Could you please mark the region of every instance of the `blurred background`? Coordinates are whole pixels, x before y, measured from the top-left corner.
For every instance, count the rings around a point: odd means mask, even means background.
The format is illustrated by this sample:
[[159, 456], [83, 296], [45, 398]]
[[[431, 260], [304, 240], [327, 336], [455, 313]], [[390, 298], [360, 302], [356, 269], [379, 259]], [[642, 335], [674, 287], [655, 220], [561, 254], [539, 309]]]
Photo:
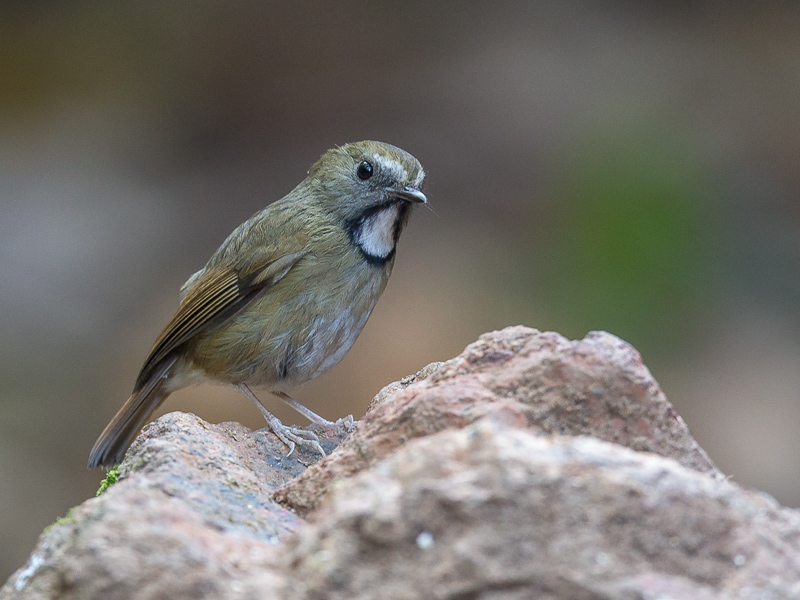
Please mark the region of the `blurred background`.
[[[430, 174], [425, 187], [435, 212], [417, 211], [401, 241], [394, 275], [365, 332], [339, 367], [298, 391], [297, 398], [331, 420], [351, 412], [358, 418], [379, 388], [436, 360], [450, 359], [484, 331], [520, 323], [577, 338], [603, 328], [631, 342], [718, 466], [740, 483], [767, 491], [786, 505], [799, 507], [800, 397], [800, 3], [580, 1], [466, 3], [453, 1], [357, 2], [116, 2], [24, 0], [4, 2], [0, 11], [0, 574], [0, 582], [24, 563], [42, 528], [94, 493], [104, 473], [85, 469], [89, 448], [128, 394], [148, 348], [177, 306], [178, 289], [237, 224], [296, 185], [319, 155], [332, 145], [367, 138], [393, 142], [417, 156]], [[201, 386], [173, 395], [162, 410], [190, 410], [212, 422], [231, 420], [262, 428], [262, 418], [244, 397], [216, 386]], [[303, 421], [276, 401], [271, 405], [284, 420]]]

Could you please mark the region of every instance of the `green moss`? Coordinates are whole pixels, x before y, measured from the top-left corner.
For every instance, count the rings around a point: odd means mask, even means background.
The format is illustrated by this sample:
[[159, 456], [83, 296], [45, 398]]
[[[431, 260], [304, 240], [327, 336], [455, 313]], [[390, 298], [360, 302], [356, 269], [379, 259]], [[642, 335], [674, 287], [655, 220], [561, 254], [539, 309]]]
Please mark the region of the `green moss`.
[[104, 492], [112, 485], [118, 481], [119, 473], [118, 471], [119, 465], [112, 467], [107, 473], [106, 477], [102, 480], [99, 488], [96, 493], [96, 497], [100, 495]]
[[44, 528], [43, 532], [47, 532], [56, 526], [66, 525], [75, 522], [75, 507], [72, 507], [64, 517], [58, 517], [55, 522], [51, 524]]

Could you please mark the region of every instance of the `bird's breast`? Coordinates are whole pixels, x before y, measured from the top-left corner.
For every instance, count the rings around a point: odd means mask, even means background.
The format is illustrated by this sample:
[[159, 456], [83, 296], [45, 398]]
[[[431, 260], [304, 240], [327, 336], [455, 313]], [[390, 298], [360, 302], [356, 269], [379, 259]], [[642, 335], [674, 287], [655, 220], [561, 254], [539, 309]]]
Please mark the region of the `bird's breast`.
[[336, 365], [351, 347], [362, 330], [385, 286], [391, 269], [391, 261], [386, 267], [378, 269], [365, 263], [353, 253], [330, 264], [325, 260], [311, 260], [305, 266], [301, 260], [281, 281], [237, 315], [213, 331], [198, 338], [191, 350], [191, 359], [209, 378], [231, 383], [245, 383], [274, 390], [288, 390], [318, 376]]

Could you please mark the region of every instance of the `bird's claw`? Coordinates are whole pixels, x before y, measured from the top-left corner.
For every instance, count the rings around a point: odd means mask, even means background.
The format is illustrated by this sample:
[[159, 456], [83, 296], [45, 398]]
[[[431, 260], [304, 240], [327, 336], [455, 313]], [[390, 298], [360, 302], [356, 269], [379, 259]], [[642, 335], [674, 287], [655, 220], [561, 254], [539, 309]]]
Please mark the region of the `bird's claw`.
[[289, 447], [289, 451], [286, 456], [290, 456], [294, 451], [297, 445], [310, 447], [318, 451], [323, 457], [327, 455], [319, 442], [319, 438], [316, 433], [301, 428], [286, 426], [281, 424], [280, 428], [273, 427], [273, 430], [277, 437]]
[[334, 422], [334, 426], [343, 426], [346, 432], [349, 433], [354, 429], [357, 423], [354, 419], [352, 414], [345, 417], [340, 418]]

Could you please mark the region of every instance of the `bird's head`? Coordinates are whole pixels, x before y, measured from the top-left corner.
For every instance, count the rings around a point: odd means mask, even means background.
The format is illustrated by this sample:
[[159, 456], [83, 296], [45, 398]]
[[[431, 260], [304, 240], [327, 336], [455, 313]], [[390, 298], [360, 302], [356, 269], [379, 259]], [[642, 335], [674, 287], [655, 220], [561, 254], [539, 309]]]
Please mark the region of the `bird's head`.
[[364, 141], [346, 144], [328, 151], [310, 168], [308, 179], [314, 189], [314, 195], [321, 208], [339, 220], [350, 236], [352, 242], [358, 247], [369, 262], [379, 265], [392, 259], [398, 239], [407, 221], [413, 204], [427, 204], [427, 199], [421, 188], [425, 175], [424, 169], [416, 158], [403, 150], [389, 144], [373, 141]]

